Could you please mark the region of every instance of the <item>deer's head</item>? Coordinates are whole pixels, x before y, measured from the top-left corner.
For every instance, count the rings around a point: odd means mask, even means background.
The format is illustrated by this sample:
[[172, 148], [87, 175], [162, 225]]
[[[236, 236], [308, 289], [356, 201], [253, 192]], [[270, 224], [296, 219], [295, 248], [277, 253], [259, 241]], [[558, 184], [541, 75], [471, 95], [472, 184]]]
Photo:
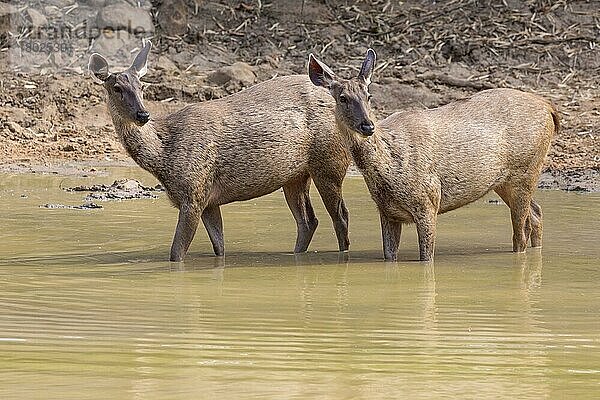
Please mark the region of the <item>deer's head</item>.
[[375, 132], [375, 127], [372, 119], [370, 115], [370, 106], [369, 102], [371, 97], [368, 90], [376, 60], [376, 54], [371, 48], [367, 52], [358, 76], [347, 80], [336, 77], [330, 68], [311, 54], [310, 53], [308, 69], [309, 76], [314, 85], [326, 88], [334, 98], [336, 103], [336, 118], [339, 123], [348, 130], [359, 134], [365, 137], [371, 136]]
[[143, 93], [140, 78], [144, 76], [147, 71], [147, 59], [152, 45], [150, 41], [144, 40], [142, 48], [129, 68], [122, 72], [114, 73], [110, 73], [108, 63], [104, 57], [97, 53], [91, 54], [88, 66], [91, 75], [95, 81], [103, 85], [107, 93], [107, 99], [110, 111], [117, 113], [118, 117], [128, 122], [134, 123], [141, 126], [150, 120], [150, 115], [143, 103]]

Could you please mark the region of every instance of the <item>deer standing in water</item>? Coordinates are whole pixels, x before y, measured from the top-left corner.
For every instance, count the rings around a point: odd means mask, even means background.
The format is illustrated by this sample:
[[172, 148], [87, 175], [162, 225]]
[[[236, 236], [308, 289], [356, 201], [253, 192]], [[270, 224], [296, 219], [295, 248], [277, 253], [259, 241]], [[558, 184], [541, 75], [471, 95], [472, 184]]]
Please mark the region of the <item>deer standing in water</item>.
[[334, 101], [326, 94], [316, 91], [305, 74], [275, 78], [224, 98], [190, 105], [168, 115], [152, 117], [144, 106], [140, 79], [146, 72], [151, 43], [147, 40], [127, 71], [111, 74], [107, 61], [97, 53], [90, 56], [89, 69], [92, 75], [106, 90], [109, 111], [118, 136], [128, 153], [138, 165], [151, 173], [163, 184], [171, 201], [180, 211], [170, 255], [171, 261], [181, 261], [186, 254], [201, 219], [207, 231], [216, 255], [224, 255], [223, 228], [219, 205], [260, 197], [283, 187], [285, 197], [297, 224], [296, 252], [306, 251], [318, 223], [310, 201], [309, 190], [312, 179], [333, 221], [340, 252], [348, 249], [348, 213], [342, 197], [342, 182], [351, 159], [339, 135], [335, 133]]
[[541, 169], [552, 139], [559, 129], [559, 117], [553, 105], [539, 96], [510, 89], [493, 89], [480, 92], [466, 99], [433, 109], [395, 113], [375, 124], [370, 114], [370, 95], [368, 90], [376, 60], [375, 52], [369, 48], [358, 76], [348, 80], [337, 78], [328, 66], [318, 60], [311, 54], [309, 58], [309, 77], [314, 84], [327, 89], [336, 102], [335, 112], [337, 128], [336, 134], [341, 135], [364, 179], [380, 213], [384, 256], [387, 260], [396, 260], [403, 224], [415, 222], [418, 235], [421, 261], [433, 260], [437, 215], [466, 205], [494, 190], [510, 208], [513, 231], [513, 252], [524, 252], [529, 238], [533, 247], [542, 246], [542, 209], [533, 199]]

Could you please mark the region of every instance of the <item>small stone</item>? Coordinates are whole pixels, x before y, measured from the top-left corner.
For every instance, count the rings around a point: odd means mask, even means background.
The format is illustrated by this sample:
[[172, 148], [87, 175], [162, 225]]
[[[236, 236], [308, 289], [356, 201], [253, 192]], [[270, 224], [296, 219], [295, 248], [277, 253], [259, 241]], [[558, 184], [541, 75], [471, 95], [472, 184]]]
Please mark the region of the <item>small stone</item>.
[[61, 204], [55, 204], [47, 203], [39, 206], [41, 208], [56, 209], [61, 208], [65, 208], [67, 207]]
[[153, 64], [154, 68], [166, 71], [174, 71], [178, 70], [178, 68], [176, 64], [167, 57], [165, 56], [160, 56], [157, 61], [157, 62]]
[[140, 46], [141, 42], [124, 30], [120, 30], [113, 32], [106, 32], [96, 39], [91, 50], [93, 52], [97, 52], [111, 59], [111, 67], [118, 68], [128, 67], [133, 60], [133, 56], [129, 50]]
[[80, 205], [75, 206], [69, 205], [59, 204], [47, 203], [39, 206], [40, 208], [57, 209], [69, 209], [82, 210], [101, 209], [104, 207], [100, 205], [92, 202], [88, 202]]
[[188, 28], [188, 10], [184, 0], [174, 0], [169, 2], [164, 2], [160, 8], [158, 14], [158, 21], [164, 33], [169, 36], [179, 36], [185, 34]]
[[57, 17], [61, 16], [61, 12], [60, 8], [54, 5], [49, 5], [44, 7], [44, 14], [50, 17]]
[[141, 191], [142, 189], [141, 185], [137, 180], [129, 179], [119, 181], [115, 181], [112, 186], [126, 191]]
[[6, 124], [7, 128], [12, 132], [16, 134], [18, 137], [26, 139], [32, 139], [34, 136], [30, 131], [24, 128], [19, 124], [17, 122], [11, 121], [7, 121]]
[[96, 203], [90, 202], [89, 203], [85, 203], [80, 206], [77, 206], [74, 208], [79, 209], [87, 210], [90, 209], [102, 209], [103, 207], [103, 206]]
[[251, 66], [243, 62], [237, 62], [232, 65], [220, 68], [208, 76], [210, 81], [219, 85], [222, 85], [231, 81], [239, 82], [244, 85], [252, 85], [256, 80], [256, 76]]
[[38, 11], [34, 9], [28, 7], [27, 12], [28, 16], [31, 21], [32, 27], [36, 28], [48, 25], [48, 21], [46, 17]]

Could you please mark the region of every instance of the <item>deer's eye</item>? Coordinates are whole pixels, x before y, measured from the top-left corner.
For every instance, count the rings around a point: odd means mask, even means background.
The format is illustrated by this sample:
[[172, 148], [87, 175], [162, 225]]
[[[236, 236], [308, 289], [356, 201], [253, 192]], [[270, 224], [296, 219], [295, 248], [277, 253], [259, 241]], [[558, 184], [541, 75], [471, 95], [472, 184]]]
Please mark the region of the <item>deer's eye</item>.
[[340, 102], [345, 104], [346, 102], [347, 104], [347, 98], [346, 96], [342, 94], [342, 95], [339, 96], [339, 98]]

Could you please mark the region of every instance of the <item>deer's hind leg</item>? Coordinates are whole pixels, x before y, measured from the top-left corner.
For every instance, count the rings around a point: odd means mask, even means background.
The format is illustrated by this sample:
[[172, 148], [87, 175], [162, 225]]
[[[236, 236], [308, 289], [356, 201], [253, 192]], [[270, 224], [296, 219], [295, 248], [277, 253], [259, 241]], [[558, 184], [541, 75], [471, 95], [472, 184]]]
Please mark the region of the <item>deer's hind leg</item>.
[[206, 207], [202, 213], [201, 218], [211, 241], [215, 255], [220, 256], [224, 255], [224, 244], [223, 229], [222, 218], [219, 205], [212, 205]]
[[307, 172], [300, 177], [290, 182], [283, 186], [285, 197], [288, 205], [293, 215], [297, 225], [297, 238], [294, 251], [296, 253], [301, 253], [306, 251], [312, 239], [314, 233], [318, 225], [318, 220], [315, 215], [310, 199], [309, 191], [310, 189], [310, 176]]
[[347, 251], [350, 243], [348, 235], [348, 220], [349, 218], [348, 211], [342, 196], [342, 186], [343, 176], [337, 177], [329, 175], [312, 176], [316, 187], [333, 222], [336, 235], [338, 241], [339, 251]]
[[531, 243], [531, 247], [541, 247], [542, 245], [543, 225], [542, 218], [542, 211], [541, 206], [532, 199], [530, 206], [530, 214], [528, 219], [531, 229], [530, 237]]
[[510, 209], [513, 232], [513, 252], [524, 252], [533, 229], [531, 205], [533, 191], [529, 184], [509, 182], [494, 189], [496, 193], [500, 196]]

